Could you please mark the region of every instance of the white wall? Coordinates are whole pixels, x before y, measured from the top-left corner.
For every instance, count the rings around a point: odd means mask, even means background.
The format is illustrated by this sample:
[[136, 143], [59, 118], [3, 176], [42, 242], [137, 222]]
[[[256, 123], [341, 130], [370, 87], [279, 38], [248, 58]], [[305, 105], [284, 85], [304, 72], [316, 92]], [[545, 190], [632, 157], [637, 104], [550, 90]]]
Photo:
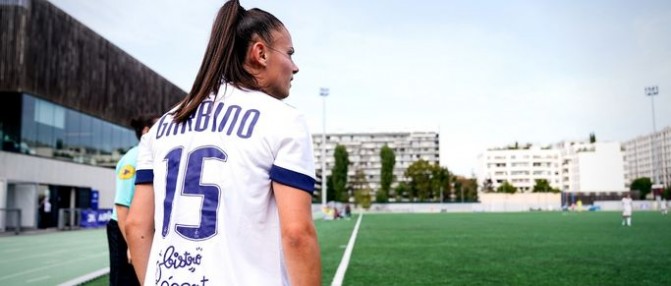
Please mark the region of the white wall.
[[578, 161], [580, 174], [579, 179], [580, 192], [619, 192], [626, 191], [625, 184], [624, 171], [623, 154], [620, 148], [620, 144], [616, 142], [612, 142], [602, 143], [598, 142], [594, 144], [596, 148], [594, 152], [582, 152], [578, 153], [579, 159]]
[[[10, 208], [21, 209], [21, 226], [24, 227], [37, 228], [38, 185], [34, 184], [12, 184], [9, 190], [7, 200], [7, 207]], [[14, 213], [7, 215], [7, 224], [12, 226], [15, 215]]]
[[115, 187], [115, 169], [98, 167], [75, 163], [55, 160], [26, 155], [4, 152], [0, 152], [0, 180], [4, 180], [8, 183], [30, 183], [80, 187], [88, 187], [100, 191], [99, 208], [112, 208], [114, 199]]

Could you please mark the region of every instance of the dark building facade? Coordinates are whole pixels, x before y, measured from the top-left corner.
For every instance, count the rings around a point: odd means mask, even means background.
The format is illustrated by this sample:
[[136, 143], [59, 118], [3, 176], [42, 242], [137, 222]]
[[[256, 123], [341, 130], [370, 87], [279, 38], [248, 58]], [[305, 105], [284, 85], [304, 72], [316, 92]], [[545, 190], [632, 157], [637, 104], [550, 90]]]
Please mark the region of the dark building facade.
[[[130, 148], [138, 143], [129, 125], [130, 118], [140, 114], [163, 113], [185, 96], [185, 92], [144, 65], [49, 2], [42, 0], [0, 0], [0, 136], [2, 144], [0, 154], [0, 208], [21, 209], [22, 225], [27, 228], [41, 225], [36, 215], [45, 198], [55, 207], [50, 213], [55, 217], [59, 207], [88, 208], [92, 190], [100, 194], [100, 207], [112, 207], [114, 194], [114, 167], [119, 158]], [[6, 227], [12, 214], [0, 212], [0, 230]]]

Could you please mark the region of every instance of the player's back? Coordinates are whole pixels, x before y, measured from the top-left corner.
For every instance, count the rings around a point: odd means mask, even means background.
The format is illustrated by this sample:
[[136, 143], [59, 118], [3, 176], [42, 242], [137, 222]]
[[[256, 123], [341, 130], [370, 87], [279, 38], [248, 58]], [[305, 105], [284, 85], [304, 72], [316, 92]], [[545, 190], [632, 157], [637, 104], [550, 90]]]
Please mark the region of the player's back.
[[[288, 284], [282, 256], [278, 215], [271, 187], [271, 172], [290, 171], [288, 177], [302, 174], [314, 176], [311, 140], [301, 115], [291, 107], [263, 93], [242, 91], [229, 86], [225, 96], [220, 95], [202, 102], [195, 113], [184, 123], [174, 123], [170, 114], [165, 114], [152, 129], [143, 145], [151, 151], [155, 200], [155, 233], [147, 274], [147, 283], [159, 284], [163, 282], [196, 285], [269, 285]], [[310, 151], [287, 156], [283, 153], [306, 148]], [[286, 157], [294, 158], [290, 160], [278, 160]]]

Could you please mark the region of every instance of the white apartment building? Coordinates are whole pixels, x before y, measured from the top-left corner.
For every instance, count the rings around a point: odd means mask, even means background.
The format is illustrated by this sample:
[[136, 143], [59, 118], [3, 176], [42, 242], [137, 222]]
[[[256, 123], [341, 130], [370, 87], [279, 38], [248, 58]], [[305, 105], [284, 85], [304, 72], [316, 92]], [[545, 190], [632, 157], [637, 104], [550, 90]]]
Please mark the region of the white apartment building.
[[576, 193], [621, 193], [627, 190], [625, 183], [624, 156], [620, 142], [596, 142], [592, 143], [583, 141], [563, 141], [553, 146], [560, 151], [561, 164], [561, 168], [560, 172], [562, 185], [561, 189], [563, 192]]
[[[624, 142], [623, 146], [626, 165], [625, 166], [625, 177], [627, 186], [636, 178], [645, 177], [652, 178], [658, 177], [657, 183], [669, 186], [671, 183], [671, 125], [657, 132], [641, 136], [635, 138]], [[655, 160], [657, 167], [653, 174], [653, 156], [656, 156], [657, 160]]]
[[580, 141], [564, 141], [551, 146], [544, 147], [529, 145], [516, 149], [511, 147], [490, 149], [479, 156], [478, 181], [481, 187], [487, 179], [491, 180], [493, 189], [498, 188], [504, 181], [508, 181], [521, 192], [532, 192], [536, 179], [546, 179], [552, 187], [564, 192], [577, 193], [602, 193], [621, 192], [625, 191], [623, 154], [619, 142], [598, 142], [592, 143]]
[[[392, 132], [390, 133], [356, 133], [326, 134], [326, 176], [330, 175], [335, 162], [334, 153], [335, 147], [339, 144], [346, 147], [350, 164], [348, 168], [348, 182], [353, 181], [356, 170], [361, 169], [364, 173], [371, 189], [376, 192], [380, 187], [380, 180], [381, 164], [380, 153], [382, 148], [385, 144], [394, 151], [396, 163], [394, 169], [394, 174], [397, 182], [405, 180], [404, 175], [405, 170], [414, 162], [422, 159], [432, 164], [439, 164], [440, 160], [439, 153], [439, 134], [435, 132]], [[321, 174], [322, 162], [321, 152], [323, 143], [321, 134], [313, 134], [315, 163], [318, 179]], [[322, 189], [318, 181], [316, 189]]]
[[479, 165], [478, 170], [478, 182], [481, 187], [487, 179], [491, 180], [493, 189], [496, 189], [506, 181], [513, 185], [521, 192], [532, 192], [536, 179], [546, 179], [553, 188], [561, 188], [560, 175], [560, 151], [547, 147], [542, 148], [539, 146], [527, 145], [518, 148], [508, 147], [490, 149], [478, 156]]

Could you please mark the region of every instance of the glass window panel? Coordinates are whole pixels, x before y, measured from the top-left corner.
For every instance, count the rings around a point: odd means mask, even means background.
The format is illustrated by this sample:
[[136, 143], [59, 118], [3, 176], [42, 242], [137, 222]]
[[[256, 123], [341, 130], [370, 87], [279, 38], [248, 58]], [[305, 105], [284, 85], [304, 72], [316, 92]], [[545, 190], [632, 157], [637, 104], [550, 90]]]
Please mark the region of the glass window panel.
[[92, 146], [95, 151], [94, 152], [99, 154], [102, 149], [102, 138], [101, 134], [103, 121], [97, 118], [92, 118], [91, 122], [92, 136]]
[[112, 147], [113, 151], [112, 154], [113, 154], [112, 158], [115, 162], [118, 161], [125, 152], [123, 148], [123, 129], [117, 125], [113, 125], [112, 132]]
[[83, 147], [87, 149], [91, 149], [93, 140], [92, 137], [92, 117], [91, 117], [87, 115], [82, 115], [81, 120], [81, 143]]
[[103, 121], [100, 132], [101, 136], [102, 148], [101, 146], [102, 150], [105, 154], [111, 154], [112, 150], [112, 132], [113, 127], [112, 124]]
[[128, 150], [135, 146], [137, 143], [137, 139], [134, 131], [130, 130], [128, 130], [125, 132], [126, 136], [126, 150]]
[[120, 127], [115, 125], [113, 128], [113, 136], [112, 140], [113, 144], [113, 150], [119, 152], [119, 153], [123, 153], [123, 129]]
[[53, 114], [49, 108], [47, 107], [45, 102], [41, 100], [37, 99], [34, 102], [35, 107], [34, 108], [35, 111], [34, 116], [34, 121], [39, 122], [37, 123], [47, 124], [50, 120], [50, 118], [53, 118]]
[[3, 103], [0, 107], [0, 141], [2, 145], [2, 150], [14, 152], [20, 152], [20, 130], [22, 95], [19, 93], [4, 93], [0, 94], [3, 99]]
[[57, 105], [53, 105], [54, 107], [54, 111], [53, 126], [60, 129], [64, 129], [65, 125], [65, 115], [66, 109], [63, 107]]
[[41, 123], [37, 123], [37, 150], [36, 148], [37, 155], [48, 157], [53, 157], [54, 139], [54, 134], [53, 130], [54, 128], [48, 125]]
[[[53, 147], [55, 147], [54, 156], [64, 159], [70, 160], [72, 157], [69, 152], [66, 148], [65, 141], [65, 128], [52, 127], [53, 131], [53, 137], [54, 143]], [[64, 120], [65, 114], [63, 111], [63, 117], [61, 125], [64, 127]]]
[[81, 144], [80, 135], [81, 131], [80, 124], [81, 118], [81, 114], [77, 112], [71, 110], [67, 110], [66, 114], [65, 127], [65, 145], [73, 149], [79, 147]]
[[33, 97], [24, 94], [23, 97], [22, 109], [21, 132], [21, 153], [35, 154], [35, 149], [37, 141], [37, 124], [34, 119], [35, 107], [35, 100]]

